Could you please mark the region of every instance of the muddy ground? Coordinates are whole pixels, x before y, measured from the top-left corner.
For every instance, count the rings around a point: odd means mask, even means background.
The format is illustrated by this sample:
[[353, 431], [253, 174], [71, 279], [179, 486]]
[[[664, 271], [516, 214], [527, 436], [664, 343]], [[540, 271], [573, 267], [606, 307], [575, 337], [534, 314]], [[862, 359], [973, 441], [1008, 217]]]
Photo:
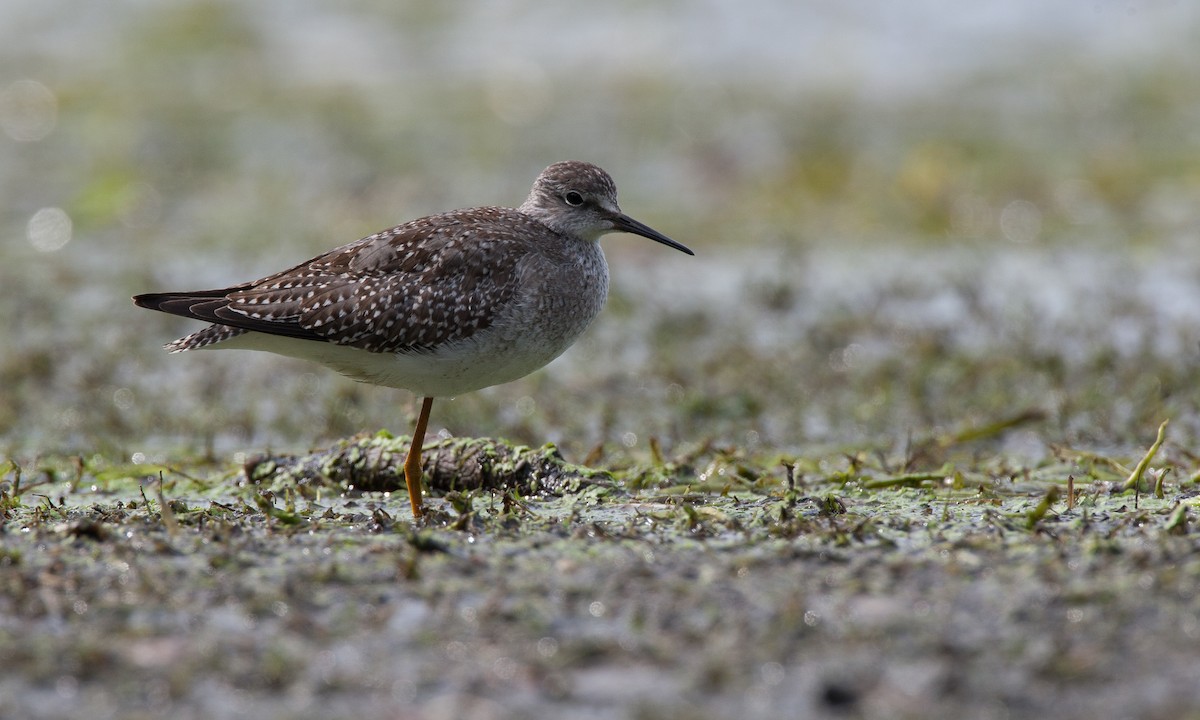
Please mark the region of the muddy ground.
[[[899, 473], [859, 454], [772, 468], [733, 452], [712, 451], [615, 476], [544, 466], [556, 489], [434, 491], [425, 520], [413, 522], [405, 491], [339, 491], [319, 473], [299, 487], [230, 468], [163, 468], [163, 481], [127, 468], [65, 467], [22, 479], [20, 498], [6, 494], [1, 576], [4, 673], [0, 688], [10, 717], [510, 717], [649, 718], [692, 717], [1186, 717], [1200, 702], [1195, 655], [1200, 635], [1200, 506], [1195, 459], [1158, 457], [1143, 483], [1167, 471], [1161, 499], [1150, 485], [1124, 491], [1130, 459], [1074, 455], [1039, 467], [949, 468], [942, 473]], [[385, 443], [401, 459], [404, 439], [361, 438], [363, 449]], [[396, 479], [396, 464], [380, 463], [371, 472]], [[286, 457], [270, 463], [281, 474]]]

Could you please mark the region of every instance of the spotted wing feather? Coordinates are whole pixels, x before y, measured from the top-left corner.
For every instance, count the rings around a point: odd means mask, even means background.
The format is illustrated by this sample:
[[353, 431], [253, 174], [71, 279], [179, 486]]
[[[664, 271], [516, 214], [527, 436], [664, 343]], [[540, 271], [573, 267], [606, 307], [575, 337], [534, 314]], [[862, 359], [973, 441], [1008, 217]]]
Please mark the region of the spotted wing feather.
[[222, 290], [144, 295], [134, 299], [139, 305], [211, 322], [215, 325], [174, 343], [168, 349], [180, 350], [201, 347], [250, 331], [351, 346], [374, 352], [421, 352], [445, 344], [462, 341], [491, 326], [494, 316], [512, 299], [516, 286], [516, 266], [524, 244], [512, 242], [515, 236], [545, 234], [545, 227], [527, 227], [535, 222], [515, 211], [501, 208], [479, 208], [428, 217], [369, 236], [284, 271], [253, 282]]

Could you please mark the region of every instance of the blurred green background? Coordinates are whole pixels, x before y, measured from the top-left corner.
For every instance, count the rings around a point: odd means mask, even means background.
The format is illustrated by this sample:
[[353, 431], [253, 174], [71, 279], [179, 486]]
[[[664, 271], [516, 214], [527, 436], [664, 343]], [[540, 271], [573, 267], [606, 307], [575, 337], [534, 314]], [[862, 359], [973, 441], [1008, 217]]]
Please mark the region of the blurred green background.
[[624, 211], [697, 250], [692, 259], [629, 236], [604, 239], [614, 279], [609, 307], [583, 341], [544, 372], [436, 406], [432, 431], [557, 443], [576, 461], [598, 446], [609, 463], [639, 457], [653, 437], [668, 449], [709, 441], [785, 453], [821, 445], [900, 445], [907, 437], [1032, 412], [1043, 419], [997, 439], [1001, 450], [1038, 459], [1054, 444], [1143, 446], [1166, 416], [1181, 444], [1200, 434], [1200, 82], [1200, 5], [1156, 2], [982, 3], [951, 12], [941, 3], [558, 3], [16, 2], [0, 6], [0, 437], [8, 454], [95, 453], [139, 462], [186, 454], [305, 448], [365, 429], [408, 432], [414, 407], [404, 392], [360, 386], [321, 368], [257, 353], [164, 353], [159, 346], [199, 325], [137, 309], [128, 300], [133, 293], [221, 286], [251, 279], [391, 225], [453, 207], [520, 203], [538, 171], [555, 160], [582, 159], [604, 166], [618, 182]]

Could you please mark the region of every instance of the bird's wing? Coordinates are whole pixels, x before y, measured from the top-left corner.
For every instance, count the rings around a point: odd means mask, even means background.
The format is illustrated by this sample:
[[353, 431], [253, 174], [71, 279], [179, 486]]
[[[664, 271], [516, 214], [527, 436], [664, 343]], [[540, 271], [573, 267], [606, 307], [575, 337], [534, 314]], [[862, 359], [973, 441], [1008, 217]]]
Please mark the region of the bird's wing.
[[499, 208], [478, 208], [428, 217], [372, 235], [260, 280], [220, 290], [142, 295], [134, 299], [138, 305], [244, 330], [358, 347], [373, 352], [421, 352], [440, 345], [462, 341], [487, 328], [514, 297], [523, 243], [513, 242], [514, 224], [534, 222], [515, 211]]

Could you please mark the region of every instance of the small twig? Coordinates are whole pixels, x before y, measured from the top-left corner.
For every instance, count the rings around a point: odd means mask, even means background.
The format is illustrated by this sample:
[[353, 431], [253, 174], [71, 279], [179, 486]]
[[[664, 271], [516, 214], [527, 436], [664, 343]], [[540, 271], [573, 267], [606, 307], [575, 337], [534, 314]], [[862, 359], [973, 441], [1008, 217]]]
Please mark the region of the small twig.
[[796, 488], [795, 471], [795, 464], [788, 461], [783, 461], [782, 464], [786, 472], [786, 476], [787, 488], [789, 492], [794, 492]]
[[790, 461], [785, 460], [781, 463], [785, 469], [787, 489], [784, 495], [785, 500], [788, 504], [793, 506], [797, 503], [798, 497], [796, 492], [797, 482], [795, 474], [795, 463]]
[[160, 469], [156, 489], [157, 498], [160, 506], [160, 515], [169, 536], [173, 538], [178, 535], [178, 525], [174, 513], [169, 504], [166, 500], [163, 489], [163, 473]]

